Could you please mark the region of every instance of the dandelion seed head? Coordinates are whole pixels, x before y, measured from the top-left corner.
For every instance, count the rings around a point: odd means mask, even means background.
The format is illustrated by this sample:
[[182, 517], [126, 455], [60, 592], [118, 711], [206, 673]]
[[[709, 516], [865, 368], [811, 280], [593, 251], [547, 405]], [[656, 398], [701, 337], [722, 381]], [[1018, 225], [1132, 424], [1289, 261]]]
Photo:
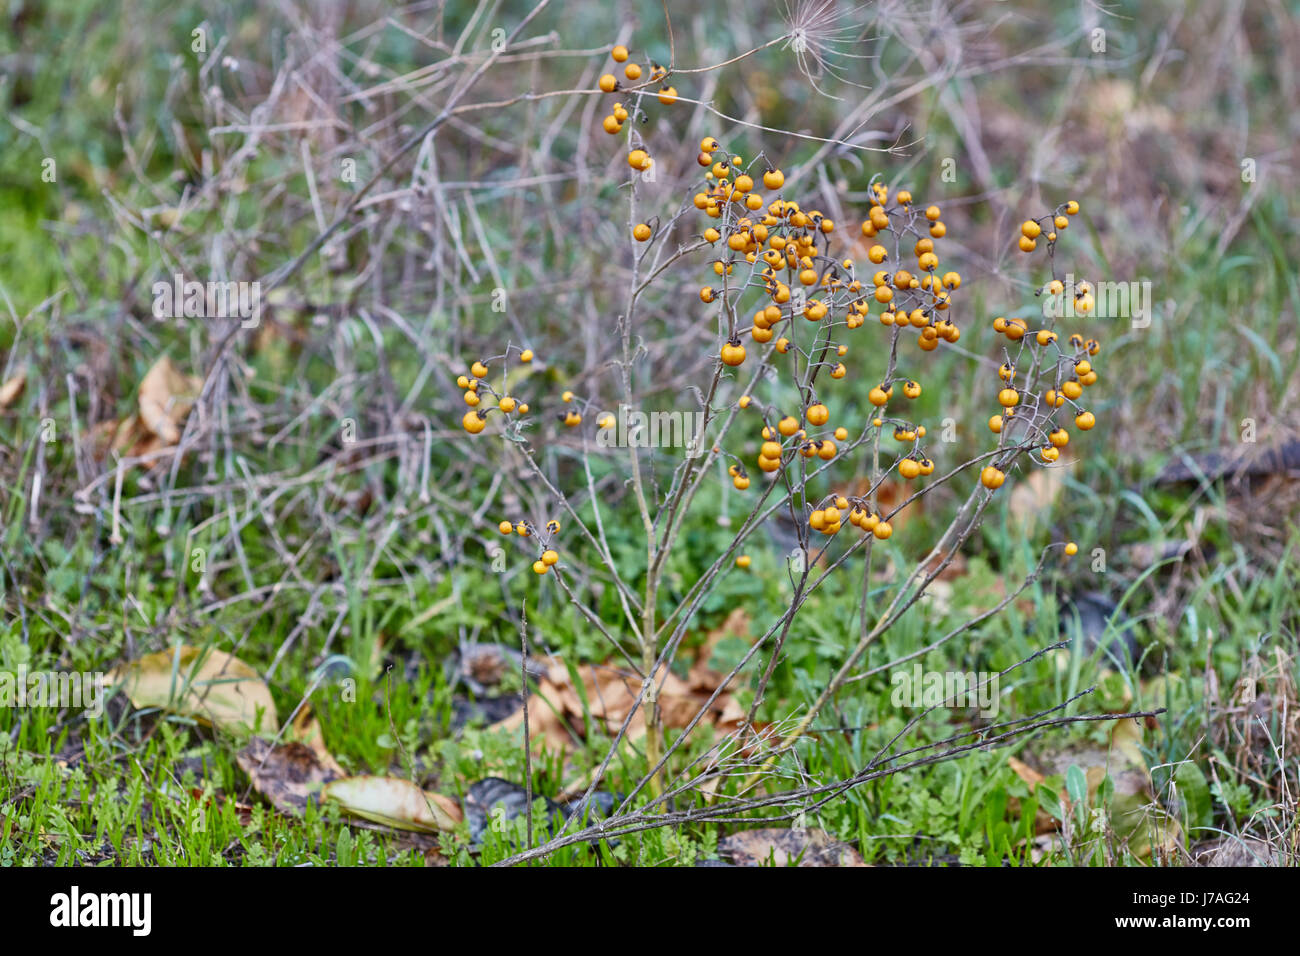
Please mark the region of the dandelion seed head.
[[863, 54], [850, 52], [851, 48], [863, 41], [862, 27], [855, 16], [861, 8], [843, 8], [834, 0], [785, 0], [785, 19], [786, 29], [783, 47], [793, 53], [799, 70], [819, 93], [838, 100], [822, 88], [820, 83], [828, 76], [842, 82], [847, 82], [835, 62], [839, 58], [865, 59]]

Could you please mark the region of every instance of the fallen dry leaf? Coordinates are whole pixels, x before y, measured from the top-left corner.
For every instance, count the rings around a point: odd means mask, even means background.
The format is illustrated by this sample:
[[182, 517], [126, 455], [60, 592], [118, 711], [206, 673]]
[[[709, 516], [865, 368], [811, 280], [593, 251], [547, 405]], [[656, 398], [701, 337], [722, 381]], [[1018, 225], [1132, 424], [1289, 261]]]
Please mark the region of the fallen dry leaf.
[[323, 791], [324, 799], [338, 803], [347, 813], [397, 829], [428, 832], [453, 830], [464, 816], [455, 801], [442, 795], [426, 791], [403, 779], [377, 776], [358, 776], [339, 779], [326, 785]]
[[718, 843], [718, 855], [739, 866], [789, 865], [797, 858], [799, 867], [867, 866], [860, 853], [850, 845], [836, 840], [819, 828], [788, 829], [780, 828], [761, 828], [741, 831], [722, 838]]
[[1037, 785], [1045, 780], [1045, 776], [1022, 761], [1013, 756], [1008, 758], [1008, 765], [1018, 777], [1030, 787], [1031, 793]]
[[183, 425], [202, 386], [202, 379], [182, 374], [167, 356], [156, 362], [146, 374], [138, 389], [138, 411], [118, 421], [99, 421], [88, 429], [85, 444], [93, 459], [103, 460], [111, 450], [130, 458], [140, 458], [173, 446], [179, 442]]
[[225, 730], [242, 733], [278, 728], [275, 706], [268, 687], [255, 670], [236, 657], [215, 649], [179, 645], [173, 649], [150, 654], [113, 670], [109, 676], [113, 684], [121, 683], [126, 694], [137, 709], [155, 707], [192, 717]]
[[[1013, 756], [1008, 758], [1008, 765], [1019, 778], [1028, 785], [1031, 794], [1035, 793], [1038, 785], [1046, 780], [1045, 775]], [[1036, 834], [1047, 834], [1059, 830], [1059, 824], [1053, 816], [1040, 806], [1036, 812], [1034, 824]], [[1008, 807], [1012, 813], [1019, 813], [1021, 804], [1018, 798], [1012, 798], [1009, 802]], [[1068, 796], [1062, 793], [1061, 798], [1068, 806]]]
[[878, 511], [883, 515], [889, 516], [889, 521], [895, 533], [899, 533], [910, 519], [923, 513], [925, 499], [917, 498], [895, 513], [895, 509], [915, 491], [904, 482], [885, 480], [878, 487], [876, 497]]
[[[1076, 765], [1085, 771], [1088, 806], [1095, 806], [1098, 787], [1109, 776], [1115, 786], [1109, 808], [1109, 821], [1117, 840], [1139, 859], [1149, 858], [1157, 850], [1165, 854], [1171, 853], [1182, 843], [1182, 832], [1177, 820], [1157, 806], [1153, 795], [1151, 777], [1140, 748], [1143, 725], [1132, 719], [1117, 720], [1112, 730], [1110, 744], [1105, 750], [1085, 743], [1043, 757], [1052, 774], [1065, 774], [1071, 765]], [[1067, 812], [1072, 811], [1071, 802], [1063, 787], [1059, 795]]]
[[166, 445], [174, 445], [180, 441], [181, 428], [202, 386], [202, 381], [196, 377], [183, 375], [168, 356], [163, 356], [148, 370], [138, 389], [139, 417], [144, 427]]
[[[539, 679], [535, 691], [529, 695], [527, 704], [530, 736], [541, 746], [567, 748], [580, 738], [585, 729], [584, 697], [588, 704], [591, 720], [601, 723], [608, 734], [616, 734], [636, 703], [641, 689], [639, 680], [617, 668], [604, 665], [581, 665], [575, 669], [582, 685], [579, 690], [564, 662], [548, 659], [547, 675]], [[662, 669], [657, 674], [657, 697], [665, 728], [679, 728], [687, 726], [709, 699], [720, 678], [711, 679], [707, 664], [701, 669], [698, 663], [686, 680]], [[710, 706], [704, 722], [725, 732], [736, 729], [745, 715], [730, 693], [723, 691]], [[635, 740], [645, 735], [645, 706], [640, 706], [628, 726], [627, 740]], [[512, 731], [522, 728], [524, 712], [522, 705], [514, 714], [491, 726]]]
[[730, 637], [740, 638], [748, 644], [752, 644], [749, 612], [743, 607], [738, 607], [732, 610], [721, 626], [708, 633], [696, 653], [695, 661], [688, 675], [688, 684], [694, 690], [711, 692], [718, 687], [726, 675], [711, 668], [710, 663], [718, 644], [723, 640]]
[[302, 814], [309, 799], [321, 800], [324, 787], [341, 776], [336, 764], [328, 767], [313, 750], [304, 744], [294, 741], [274, 746], [261, 737], [252, 737], [247, 746], [236, 754], [237, 763], [248, 775], [255, 790], [263, 795], [279, 810], [296, 814]]
[[964, 554], [959, 551], [948, 550], [932, 554], [925, 563], [924, 569], [927, 575], [934, 574], [937, 581], [949, 581], [963, 577], [968, 573], [968, 561]]
[[5, 409], [11, 406], [21, 395], [25, 389], [26, 379], [26, 371], [20, 371], [0, 386], [0, 409]]
[[289, 740], [305, 745], [314, 753], [322, 765], [341, 777], [346, 775], [329, 752], [325, 744], [322, 730], [309, 705], [304, 704], [292, 720], [287, 736]]

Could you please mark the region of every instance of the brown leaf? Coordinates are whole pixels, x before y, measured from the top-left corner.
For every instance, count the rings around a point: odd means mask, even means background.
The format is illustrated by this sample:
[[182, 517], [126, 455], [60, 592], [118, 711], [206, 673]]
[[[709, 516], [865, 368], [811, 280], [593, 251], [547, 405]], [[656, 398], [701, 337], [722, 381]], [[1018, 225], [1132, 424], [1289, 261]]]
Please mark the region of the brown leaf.
[[27, 377], [25, 371], [20, 370], [18, 373], [0, 386], [0, 409], [5, 409], [9, 407], [21, 396], [24, 391]]
[[707, 634], [703, 643], [697, 651], [694, 664], [688, 674], [688, 684], [692, 690], [710, 693], [717, 688], [726, 675], [712, 669], [709, 665], [719, 642], [728, 637], [738, 637], [751, 644], [750, 618], [747, 610], [743, 607], [736, 607], [720, 626]]
[[924, 506], [924, 498], [918, 498], [893, 514], [894, 510], [916, 490], [903, 482], [884, 480], [877, 489], [877, 509], [881, 515], [888, 516], [895, 533], [899, 533], [910, 519], [921, 514]]
[[928, 559], [925, 565], [925, 571], [927, 575], [936, 574], [936, 581], [949, 581], [963, 577], [968, 573], [968, 563], [965, 555], [958, 551], [945, 551], [935, 554]]
[[846, 866], [859, 867], [867, 865], [858, 851], [848, 844], [836, 840], [819, 828], [788, 829], [780, 828], [761, 828], [741, 831], [722, 838], [718, 844], [718, 855], [740, 866], [761, 866], [773, 863], [777, 866], [788, 866], [797, 858], [799, 867], [827, 867]]
[[216, 649], [179, 644], [177, 648], [150, 654], [113, 670], [108, 677], [115, 684], [121, 682], [125, 693], [136, 708], [156, 707], [189, 716], [222, 729], [243, 733], [265, 728], [278, 729], [275, 706], [268, 687], [255, 670], [238, 658]]
[[[1046, 779], [1045, 775], [1012, 755], [1008, 760], [1008, 765], [1018, 777], [1028, 785], [1031, 795], [1035, 793], [1038, 785]], [[1057, 832], [1060, 827], [1055, 818], [1040, 806], [1036, 813], [1034, 823], [1036, 835]], [[1011, 813], [1019, 813], [1021, 805], [1019, 799], [1013, 797], [1008, 804], [1008, 808]], [[1060, 793], [1061, 799], [1068, 808], [1068, 796], [1064, 793]]]
[[1045, 776], [1012, 755], [1008, 760], [1008, 765], [1019, 778], [1027, 784], [1032, 792], [1037, 785], [1045, 780]]
[[[634, 707], [641, 690], [640, 681], [620, 669], [605, 665], [580, 665], [576, 670], [581, 686], [581, 694], [564, 662], [551, 658], [546, 676], [539, 680], [527, 703], [530, 735], [538, 744], [561, 749], [571, 746], [584, 730], [586, 723], [582, 700], [586, 699], [592, 720], [601, 723], [608, 734], [616, 734]], [[687, 727], [717, 686], [717, 679], [709, 682], [699, 670], [689, 682], [661, 669], [656, 676], [658, 701], [666, 728]], [[741, 717], [730, 693], [724, 691], [711, 705], [704, 721], [727, 730], [738, 725]], [[627, 739], [634, 740], [645, 735], [646, 708], [644, 704], [637, 709], [628, 726]], [[522, 706], [515, 714], [491, 726], [512, 731], [522, 729], [524, 710]]]
[[165, 356], [153, 364], [139, 386], [138, 395], [140, 420], [146, 429], [166, 445], [174, 445], [180, 441], [181, 428], [202, 386], [202, 381], [196, 377], [183, 375], [169, 357]]
[[255, 790], [263, 795], [280, 811], [301, 815], [309, 798], [321, 801], [324, 786], [343, 776], [331, 757], [328, 765], [307, 745], [294, 741], [274, 746], [261, 737], [252, 737], [247, 746], [236, 754], [237, 763], [249, 776]]
[[[1109, 746], [1103, 749], [1090, 744], [1080, 744], [1044, 756], [1044, 762], [1052, 768], [1052, 773], [1065, 774], [1072, 764], [1084, 769], [1089, 805], [1095, 802], [1098, 788], [1108, 775], [1114, 784], [1109, 817], [1116, 840], [1140, 859], [1149, 858], [1154, 852], [1171, 853], [1182, 840], [1181, 828], [1173, 817], [1153, 804], [1152, 781], [1140, 748], [1142, 726], [1132, 718], [1115, 721]], [[1064, 791], [1059, 795], [1067, 811], [1071, 809], [1069, 798]]]
[[430, 832], [452, 830], [463, 818], [463, 813], [455, 801], [442, 795], [426, 791], [403, 779], [391, 777], [358, 776], [339, 779], [326, 785], [323, 792], [324, 799], [339, 803], [347, 813], [397, 829]]
[[329, 752], [325, 744], [322, 730], [309, 705], [304, 704], [292, 721], [288, 734], [289, 739], [307, 746], [316, 756], [322, 765], [340, 776], [346, 775]]

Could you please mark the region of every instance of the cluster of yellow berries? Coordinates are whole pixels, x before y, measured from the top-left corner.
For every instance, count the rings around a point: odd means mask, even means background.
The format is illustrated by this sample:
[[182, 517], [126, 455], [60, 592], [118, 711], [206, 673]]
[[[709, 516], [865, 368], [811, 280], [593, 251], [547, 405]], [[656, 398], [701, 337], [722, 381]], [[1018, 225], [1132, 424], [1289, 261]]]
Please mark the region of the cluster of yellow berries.
[[847, 512], [850, 523], [880, 540], [887, 540], [893, 533], [892, 525], [877, 512], [870, 510], [869, 503], [858, 498], [851, 499], [841, 495], [836, 497], [828, 504], [812, 511], [809, 517], [809, 528], [830, 537], [840, 531], [844, 513]]
[[[990, 432], [1001, 435], [1010, 419], [1015, 419], [1025, 408], [1030, 438], [1036, 436], [1041, 441], [1031, 458], [1041, 464], [1054, 464], [1070, 440], [1070, 433], [1056, 421], [1056, 410], [1069, 402], [1074, 410], [1074, 424], [1081, 431], [1091, 430], [1096, 424], [1095, 414], [1077, 405], [1085, 390], [1098, 382], [1099, 377], [1092, 360], [1100, 352], [1100, 342], [1074, 333], [1068, 340], [1068, 348], [1062, 348], [1056, 331], [1045, 327], [1031, 333], [1026, 320], [999, 316], [993, 322], [994, 331], [1002, 335], [1011, 343], [1019, 343], [1016, 356], [1007, 351], [1007, 360], [997, 369], [1000, 381], [997, 399], [1002, 411], [988, 419]], [[1021, 227], [1021, 248], [1030, 253], [1042, 231], [1040, 221], [1052, 220], [1055, 230], [1065, 229], [1069, 216], [1079, 213], [1079, 203], [1071, 200], [1058, 207], [1053, 216], [1037, 220], [1027, 220]], [[1017, 386], [1017, 361], [1027, 348], [1051, 350], [1030, 355], [1034, 369], [1053, 383], [1040, 396]], [[1081, 281], [1072, 288], [1075, 312], [1086, 315], [1094, 306], [1091, 285]], [[993, 464], [981, 470], [981, 484], [992, 491], [1002, 486], [1005, 473]], [[1064, 281], [1054, 277], [1042, 290], [1059, 297], [1067, 292]], [[1046, 234], [1049, 244], [1057, 240], [1056, 230]], [[1077, 553], [1077, 548], [1065, 550], [1067, 554]]]
[[[609, 54], [615, 63], [623, 65], [623, 75], [629, 83], [638, 84], [645, 74], [642, 66], [629, 60], [630, 52], [625, 45], [616, 45]], [[677, 101], [677, 90], [666, 83], [667, 71], [663, 66], [651, 63], [648, 82], [661, 84], [657, 92], [658, 102], [668, 105]], [[621, 101], [613, 103], [609, 113], [601, 121], [602, 127], [607, 134], [616, 135], [622, 132], [624, 125], [632, 114], [626, 105]], [[627, 161], [630, 168], [637, 172], [647, 172], [653, 164], [653, 160], [645, 148], [638, 146], [629, 151]], [[625, 88], [613, 72], [602, 75], [598, 81], [598, 88], [605, 93], [614, 93]], [[639, 223], [633, 229], [634, 236], [638, 242], [648, 241], [654, 233], [649, 224]], [[632, 110], [638, 110], [637, 106], [633, 104]]]
[[[635, 62], [629, 62], [630, 52], [626, 46], [620, 44], [613, 47], [610, 54], [612, 60], [620, 64], [625, 64], [623, 68], [624, 75], [629, 82], [634, 84], [640, 82], [644, 74], [643, 68]], [[603, 125], [607, 132], [617, 133], [620, 129], [610, 129], [612, 119], [618, 128], [627, 120], [627, 112], [620, 103], [615, 105], [610, 115], [605, 118]], [[605, 73], [598, 79], [598, 87], [602, 92], [613, 93], [622, 88], [621, 83], [613, 73]], [[677, 100], [677, 92], [675, 88], [663, 83], [657, 93], [660, 103], [671, 104]], [[667, 70], [661, 66], [652, 63], [649, 78], [649, 82], [662, 82], [667, 77]]]
[[[1024, 221], [1021, 226], [1018, 246], [1022, 252], [1029, 253], [1035, 251], [1039, 237], [1045, 237], [1050, 246], [1057, 241], [1058, 233], [1069, 227], [1069, 216], [1078, 214], [1080, 210], [1078, 202], [1071, 200], [1058, 206], [1052, 215]], [[1048, 224], [1044, 233], [1044, 223]]]
[[561, 560], [559, 554], [551, 545], [551, 540], [560, 530], [561, 526], [559, 520], [551, 519], [545, 526], [545, 534], [539, 534], [537, 529], [529, 522], [522, 520], [515, 522], [501, 520], [497, 528], [501, 534], [508, 536], [514, 534], [524, 538], [538, 538], [541, 542], [541, 550], [539, 556], [532, 565], [533, 571], [539, 575], [545, 574]]
[[[915, 207], [910, 192], [901, 189], [891, 199], [889, 187], [873, 181], [870, 211], [860, 230], [866, 239], [880, 239], [868, 247], [865, 258], [876, 267], [895, 257], [903, 240], [914, 241], [915, 269], [876, 269], [868, 285], [852, 260], [830, 254], [836, 224], [818, 209], [804, 209], [794, 199], [765, 197], [758, 188], [779, 192], [786, 184], [785, 174], [774, 166], [732, 154], [712, 136], [702, 139], [697, 162], [706, 169], [704, 188], [693, 195], [693, 205], [716, 223], [705, 228], [701, 237], [711, 245], [726, 246], [711, 268], [722, 281], [701, 287], [698, 296], [705, 305], [726, 301], [728, 315], [736, 299], [756, 284], [765, 298], [747, 328], [732, 328], [719, 350], [722, 365], [738, 368], [748, 358], [741, 334], [779, 354], [801, 356], [814, 373], [824, 369], [832, 380], [846, 378], [848, 345], [832, 340], [835, 328], [857, 329], [864, 325], [874, 303], [882, 306], [881, 325], [916, 331], [919, 349], [933, 352], [941, 340], [955, 344], [961, 332], [945, 314], [963, 280], [959, 272], [941, 270], [935, 242], [947, 235], [938, 206]], [[847, 427], [829, 427], [830, 411], [816, 396], [812, 375], [803, 390], [810, 396], [801, 418], [788, 414], [764, 421], [757, 465], [761, 472], [772, 473], [799, 456], [832, 461], [850, 436]], [[841, 511], [849, 510], [850, 522], [884, 540], [893, 528], [864, 502], [815, 510], [809, 522], [817, 530], [833, 535], [841, 527]], [[870, 401], [879, 408], [889, 403], [898, 382], [906, 399], [918, 399], [923, 387], [914, 379], [901, 377], [871, 389]], [[906, 480], [931, 475], [936, 465], [916, 447], [897, 459], [898, 473]], [[807, 351], [796, 344], [795, 321], [799, 316], [819, 327], [818, 343]], [[926, 433], [924, 427], [895, 419], [895, 439], [914, 443]], [[727, 469], [736, 489], [749, 488], [750, 478], [739, 460]], [[747, 279], [731, 280], [736, 266], [749, 266]], [[748, 409], [755, 400], [744, 394], [738, 406]], [[894, 236], [893, 253], [883, 244], [886, 235]], [[872, 425], [881, 428], [886, 420], [877, 416]]]
[[[950, 293], [961, 286], [961, 275], [952, 270], [940, 273], [934, 240], [947, 234], [936, 205], [921, 212], [912, 207], [911, 193], [901, 190], [890, 207], [888, 187], [875, 182], [870, 216], [862, 225], [863, 235], [873, 239], [885, 231], [916, 235], [917, 271], [880, 269], [872, 276], [870, 291], [857, 275], [852, 258], [837, 261], [828, 254], [835, 223], [818, 210], [802, 210], [798, 202], [779, 198], [769, 204], [760, 193], [741, 156], [714, 157], [723, 150], [713, 136], [701, 141], [700, 163], [711, 165], [705, 177], [708, 188], [695, 194], [693, 204], [711, 218], [723, 219], [722, 228], [710, 226], [702, 233], [705, 241], [714, 245], [725, 239], [728, 255], [713, 262], [713, 272], [727, 281], [740, 258], [757, 270], [754, 274], [772, 302], [755, 312], [749, 329], [735, 329], [719, 350], [722, 363], [734, 367], [743, 364], [747, 355], [739, 337], [745, 330], [759, 345], [775, 341], [775, 351], [783, 355], [798, 349], [788, 334], [777, 337], [777, 326], [800, 315], [812, 323], [828, 322], [856, 329], [864, 324], [872, 300], [885, 307], [880, 316], [881, 325], [918, 329], [918, 346], [932, 352], [941, 340], [954, 344], [961, 335], [957, 326], [941, 314], [950, 308]], [[743, 291], [748, 282], [731, 287], [729, 280], [723, 291], [709, 285], [699, 289], [699, 300], [710, 305], [726, 292]], [[779, 189], [786, 181], [780, 169], [768, 168], [761, 178], [766, 189]], [[866, 257], [878, 266], [891, 255], [884, 245], [874, 243]], [[833, 378], [846, 377], [848, 368], [836, 362], [830, 373]], [[930, 235], [920, 236], [915, 223], [923, 221]], [[890, 215], [898, 216], [897, 228]]]
[[[498, 394], [486, 380], [490, 370], [487, 363], [497, 359], [477, 360], [470, 367], [467, 374], [459, 375], [456, 385], [463, 390], [463, 401], [471, 408], [463, 416], [461, 423], [465, 431], [471, 434], [479, 434], [485, 429], [488, 415], [493, 411], [499, 411], [508, 415], [522, 416], [530, 413], [530, 405], [506, 394]], [[582, 404], [571, 390], [565, 390], [559, 398], [567, 407], [556, 416], [565, 427], [574, 428], [583, 422]], [[532, 349], [523, 349], [518, 352], [518, 360], [525, 365], [535, 360]], [[607, 413], [598, 419], [598, 427], [609, 428], [617, 424], [614, 416]], [[510, 349], [500, 359], [508, 358]]]
[[[506, 414], [526, 415], [529, 411], [529, 405], [506, 394], [498, 394], [486, 380], [490, 370], [484, 359], [471, 363], [468, 373], [457, 377], [457, 387], [463, 391], [463, 400], [469, 408], [461, 420], [462, 427], [470, 434], [477, 434], [485, 430], [488, 414], [494, 409]], [[532, 349], [522, 349], [517, 352], [518, 360], [524, 364], [532, 363], [534, 356]], [[501, 358], [505, 359], [510, 354], [508, 350]], [[484, 401], [485, 396], [490, 400], [486, 405]]]
[[[950, 316], [953, 295], [963, 284], [960, 272], [943, 268], [937, 244], [948, 236], [939, 206], [916, 204], [910, 191], [871, 182], [868, 214], [860, 226], [866, 269], [831, 252], [837, 229], [830, 217], [783, 195], [787, 175], [761, 154], [750, 160], [726, 148], [714, 136], [704, 136], [694, 157], [704, 173], [689, 202], [708, 218], [700, 238], [717, 252], [710, 264], [714, 278], [697, 290], [700, 303], [715, 306], [724, 332], [717, 357], [723, 367], [737, 369], [749, 359], [742, 335], [763, 349], [763, 360], [790, 354], [796, 366], [801, 410], [794, 415], [765, 408], [747, 393], [737, 401], [741, 410], [759, 405], [762, 425], [757, 469], [769, 475], [804, 458], [832, 462], [850, 439], [849, 428], [831, 422], [830, 408], [818, 397], [817, 377], [824, 372], [832, 381], [846, 378], [848, 345], [836, 340], [837, 329], [860, 329], [876, 308], [880, 325], [889, 330], [891, 353], [901, 336], [913, 337], [923, 353], [957, 342], [962, 334]], [[1096, 418], [1076, 403], [1099, 376], [1089, 360], [1099, 352], [1098, 342], [1071, 335], [1067, 351], [1052, 328], [1031, 331], [1025, 319], [1000, 317], [992, 324], [1011, 346], [1000, 372], [999, 413], [988, 420], [990, 431], [1002, 437], [992, 462], [980, 471], [980, 484], [994, 491], [1006, 481], [1004, 469], [1031, 446], [1040, 464], [1055, 462], [1070, 434], [1054, 420], [1056, 408], [1072, 403], [1078, 430], [1091, 430]], [[919, 399], [923, 386], [914, 378], [893, 369], [889, 378], [869, 390], [868, 399], [877, 411], [870, 424], [878, 430], [892, 425], [894, 440], [908, 446], [895, 456], [891, 469], [908, 481], [933, 475], [936, 465], [922, 450], [925, 426], [885, 414], [898, 389], [907, 400]], [[808, 515], [808, 527], [829, 536], [840, 531], [845, 513], [851, 524], [883, 541], [893, 535], [888, 516], [875, 511], [875, 491], [865, 498], [827, 498]], [[597, 82], [602, 93], [627, 92], [625, 99], [615, 102], [601, 124], [609, 134], [619, 134], [630, 117], [640, 116], [645, 70], [630, 59], [628, 48], [616, 45], [610, 53], [630, 87], [611, 72]], [[470, 409], [463, 422], [467, 432], [481, 432], [486, 415], [480, 393], [491, 395], [504, 414], [525, 413], [528, 407], [483, 385], [487, 365], [479, 362], [459, 381]], [[1030, 253], [1045, 236], [1050, 251], [1080, 205], [1071, 199], [1048, 216], [1022, 223], [1019, 247]], [[1041, 396], [1017, 383], [1015, 362], [1027, 347], [1044, 350], [1031, 356], [1035, 383], [1051, 376], [1051, 386]], [[625, 160], [634, 173], [649, 171], [655, 160], [633, 130]], [[1031, 445], [1012, 444], [1003, 424], [1021, 414], [1029, 422]], [[584, 403], [566, 390], [561, 421], [570, 428], [582, 424]], [[661, 103], [677, 99], [665, 69], [651, 63], [648, 81], [658, 84]], [[740, 458], [726, 453], [732, 486], [743, 492], [752, 482]], [[1088, 283], [1075, 284], [1075, 311], [1086, 314], [1095, 306]], [[631, 238], [643, 244], [656, 236], [653, 221], [634, 224]], [[541, 575], [558, 561], [558, 554], [547, 545], [533, 567]], [[742, 297], [756, 291], [761, 299], [752, 313], [737, 308]], [[502, 521], [502, 533], [532, 534], [530, 525]], [[1044, 288], [1056, 297], [1065, 293], [1065, 284], [1055, 278]], [[601, 430], [615, 426], [614, 416], [605, 414], [596, 423]], [[815, 341], [802, 348], [798, 329], [808, 329]], [[749, 556], [740, 555], [736, 566], [749, 567]], [[753, 315], [747, 324], [737, 316]]]

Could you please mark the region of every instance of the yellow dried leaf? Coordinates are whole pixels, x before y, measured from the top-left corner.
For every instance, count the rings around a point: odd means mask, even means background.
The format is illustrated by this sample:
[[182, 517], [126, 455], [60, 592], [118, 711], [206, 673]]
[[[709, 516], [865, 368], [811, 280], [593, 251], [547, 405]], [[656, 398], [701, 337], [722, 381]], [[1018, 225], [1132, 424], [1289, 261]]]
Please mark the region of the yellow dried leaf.
[[0, 409], [8, 408], [19, 398], [25, 389], [26, 379], [26, 371], [20, 371], [0, 386]]
[[347, 813], [397, 829], [429, 832], [454, 829], [463, 817], [460, 807], [450, 798], [424, 790], [401, 778], [370, 776], [342, 778], [327, 785], [323, 792], [324, 798], [338, 803]]
[[155, 363], [146, 374], [139, 387], [138, 396], [140, 420], [149, 431], [168, 446], [180, 441], [182, 426], [202, 386], [201, 380], [183, 374], [168, 357], [164, 356]]
[[240, 733], [279, 729], [275, 706], [268, 687], [255, 670], [239, 659], [219, 650], [180, 645], [174, 649], [148, 655], [113, 670], [109, 678], [115, 683], [122, 683], [124, 691], [136, 708], [155, 707], [192, 717], [225, 730]]

